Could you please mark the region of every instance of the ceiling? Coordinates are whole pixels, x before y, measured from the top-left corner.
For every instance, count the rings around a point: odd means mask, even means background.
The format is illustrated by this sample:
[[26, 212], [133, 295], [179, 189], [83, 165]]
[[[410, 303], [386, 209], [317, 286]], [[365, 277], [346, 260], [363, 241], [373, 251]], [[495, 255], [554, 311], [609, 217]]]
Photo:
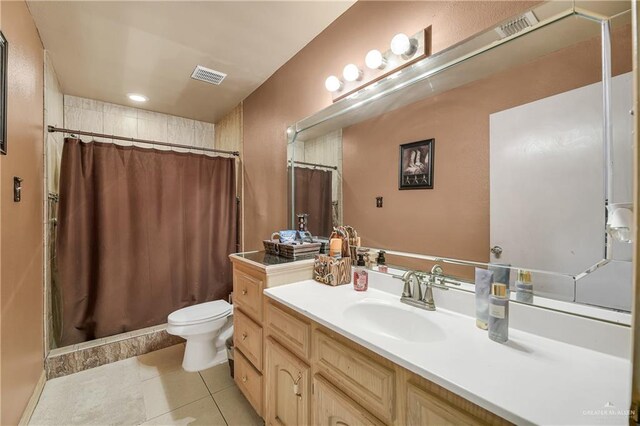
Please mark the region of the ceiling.
[[[29, 1], [29, 6], [45, 48], [49, 53], [64, 93], [123, 105], [127, 105], [208, 122], [215, 122], [246, 97], [355, 2], [350, 1], [174, 1], [170, 2], [122, 1]], [[228, 74], [220, 86], [216, 86], [194, 80], [189, 77], [197, 64]], [[144, 104], [134, 103], [127, 98], [126, 93], [142, 93], [150, 99]]]

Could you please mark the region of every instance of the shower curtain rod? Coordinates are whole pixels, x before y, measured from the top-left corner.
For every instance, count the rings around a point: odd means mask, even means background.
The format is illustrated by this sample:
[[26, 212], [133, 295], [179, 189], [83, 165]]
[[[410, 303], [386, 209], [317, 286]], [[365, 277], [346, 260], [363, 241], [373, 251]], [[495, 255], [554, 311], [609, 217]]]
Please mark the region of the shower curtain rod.
[[338, 170], [338, 167], [336, 166], [325, 165], [321, 164], [313, 163], [298, 161], [294, 161], [295, 165], [296, 164], [311, 166], [325, 168], [336, 170]]
[[89, 132], [62, 128], [58, 128], [50, 125], [47, 128], [49, 133], [59, 132], [63, 133], [67, 133], [75, 135], [81, 135], [111, 139], [150, 144], [188, 149], [193, 149], [203, 151], [227, 154], [239, 157], [240, 153], [238, 151], [218, 150], [220, 149], [206, 148], [180, 144], [176, 144], [135, 138]]

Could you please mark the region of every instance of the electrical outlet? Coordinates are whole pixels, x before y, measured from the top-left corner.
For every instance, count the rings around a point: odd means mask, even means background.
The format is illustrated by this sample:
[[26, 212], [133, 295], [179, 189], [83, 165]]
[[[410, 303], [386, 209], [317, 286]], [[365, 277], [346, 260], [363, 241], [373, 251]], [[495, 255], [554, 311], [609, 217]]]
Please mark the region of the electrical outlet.
[[378, 208], [382, 208], [383, 206], [383, 198], [382, 196], [378, 196], [377, 198], [376, 196], [376, 207]]

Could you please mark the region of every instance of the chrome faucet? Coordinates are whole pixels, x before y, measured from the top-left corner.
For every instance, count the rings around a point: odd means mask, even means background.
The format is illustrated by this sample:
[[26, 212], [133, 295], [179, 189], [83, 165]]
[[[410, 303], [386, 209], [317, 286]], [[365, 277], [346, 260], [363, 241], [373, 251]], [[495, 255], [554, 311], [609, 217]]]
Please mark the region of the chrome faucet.
[[[401, 298], [401, 302], [413, 306], [431, 311], [435, 311], [436, 307], [434, 302], [432, 288], [435, 287], [445, 290], [449, 290], [443, 283], [445, 278], [443, 275], [443, 270], [441, 266], [437, 264], [431, 269], [431, 273], [426, 273], [418, 271], [406, 271], [401, 278], [404, 282], [403, 292]], [[423, 283], [425, 286], [425, 290], [423, 294], [422, 287]], [[440, 277], [440, 282], [437, 281]]]

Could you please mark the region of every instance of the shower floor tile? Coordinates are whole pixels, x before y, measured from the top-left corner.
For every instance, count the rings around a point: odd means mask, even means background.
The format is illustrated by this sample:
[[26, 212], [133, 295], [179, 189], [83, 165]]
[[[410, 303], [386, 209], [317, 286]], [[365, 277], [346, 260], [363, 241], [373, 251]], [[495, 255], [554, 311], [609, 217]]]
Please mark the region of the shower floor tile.
[[199, 373], [186, 373], [181, 367], [184, 343], [154, 352], [47, 381], [29, 425], [78, 425], [101, 424], [137, 425], [141, 424], [172, 425], [262, 425], [262, 421], [239, 391], [230, 377], [227, 362]]

